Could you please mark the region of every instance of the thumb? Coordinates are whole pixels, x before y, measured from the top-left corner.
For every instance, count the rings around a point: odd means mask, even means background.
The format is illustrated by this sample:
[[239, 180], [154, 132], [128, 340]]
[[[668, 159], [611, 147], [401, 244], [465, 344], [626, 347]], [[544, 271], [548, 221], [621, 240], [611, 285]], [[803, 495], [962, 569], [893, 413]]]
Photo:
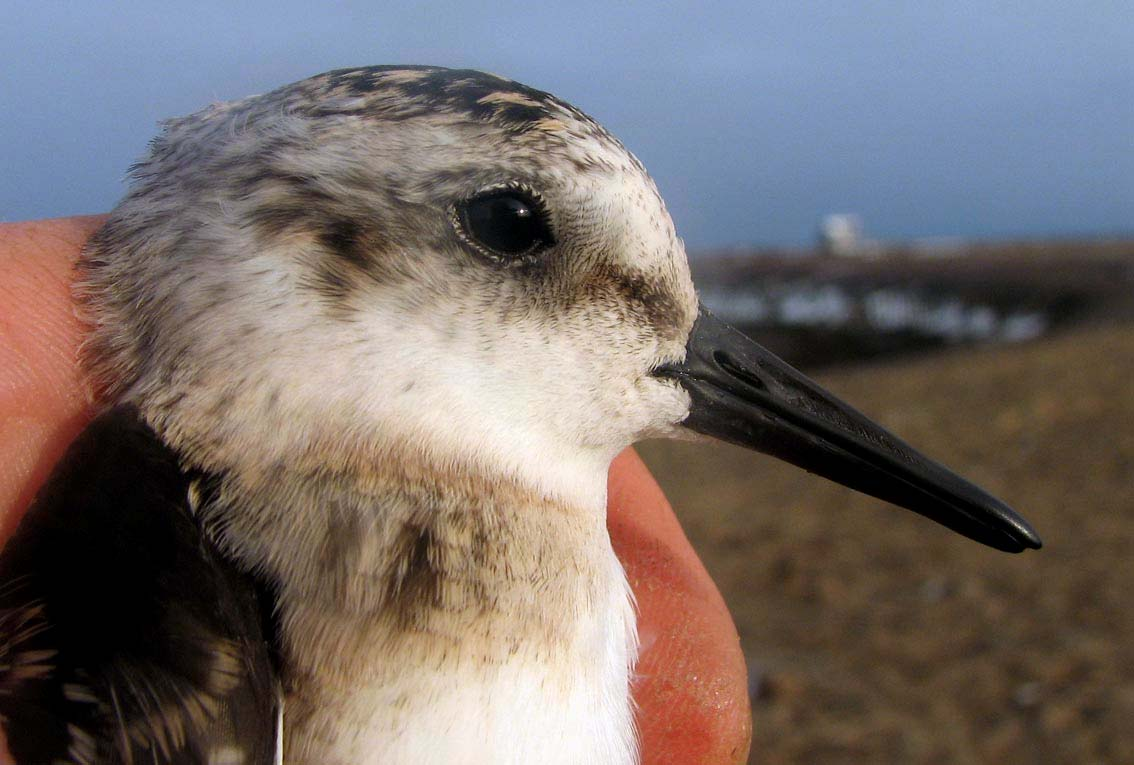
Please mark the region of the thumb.
[[608, 524], [615, 550], [626, 570], [638, 603], [641, 650], [633, 689], [644, 765], [745, 763], [751, 736], [751, 719], [747, 691], [747, 675], [736, 629], [720, 594], [686, 538], [665, 497], [636, 453], [629, 449], [616, 459], [610, 472]]

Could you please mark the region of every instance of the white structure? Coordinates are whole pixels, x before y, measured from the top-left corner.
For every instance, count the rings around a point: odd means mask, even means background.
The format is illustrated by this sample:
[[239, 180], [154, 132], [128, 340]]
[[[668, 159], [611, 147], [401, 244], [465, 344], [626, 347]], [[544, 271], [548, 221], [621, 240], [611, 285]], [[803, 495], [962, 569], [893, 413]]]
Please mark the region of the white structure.
[[819, 240], [820, 249], [824, 254], [842, 256], [857, 256], [865, 253], [871, 249], [864, 246], [862, 221], [860, 217], [854, 214], [846, 213], [839, 213], [825, 215], [820, 223]]

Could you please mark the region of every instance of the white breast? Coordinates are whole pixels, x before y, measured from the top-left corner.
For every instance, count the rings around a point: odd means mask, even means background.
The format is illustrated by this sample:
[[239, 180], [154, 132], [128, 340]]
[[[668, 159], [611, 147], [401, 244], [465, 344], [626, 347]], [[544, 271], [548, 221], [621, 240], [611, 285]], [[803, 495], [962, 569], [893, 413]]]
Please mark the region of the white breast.
[[[308, 698], [311, 708], [284, 722], [288, 741], [285, 760], [290, 765], [481, 765], [488, 763], [504, 765], [600, 763], [606, 765], [632, 765], [639, 762], [628, 683], [637, 648], [633, 603], [623, 570], [611, 551], [609, 555], [609, 586], [604, 599], [578, 620], [570, 651], [548, 657], [520, 650], [511, 661], [483, 663], [475, 656], [445, 657], [440, 668], [418, 666], [371, 684], [362, 679], [355, 687], [334, 689], [338, 699]], [[577, 608], [582, 604], [563, 604], [567, 608]]]

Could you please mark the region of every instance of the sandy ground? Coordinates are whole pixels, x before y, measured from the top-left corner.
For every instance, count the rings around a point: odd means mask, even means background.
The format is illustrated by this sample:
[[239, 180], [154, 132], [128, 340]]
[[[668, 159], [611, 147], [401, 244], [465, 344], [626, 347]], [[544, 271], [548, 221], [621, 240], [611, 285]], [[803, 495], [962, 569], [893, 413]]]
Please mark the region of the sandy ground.
[[752, 763], [1134, 763], [1134, 326], [1082, 329], [1021, 346], [945, 352], [928, 357], [824, 373], [819, 381], [922, 450], [977, 482], [1021, 511], [1045, 538], [1045, 550], [1014, 556], [986, 549], [910, 513], [900, 511], [759, 455], [716, 444], [648, 443], [641, 448], [734, 612], [751, 668], [755, 729]]

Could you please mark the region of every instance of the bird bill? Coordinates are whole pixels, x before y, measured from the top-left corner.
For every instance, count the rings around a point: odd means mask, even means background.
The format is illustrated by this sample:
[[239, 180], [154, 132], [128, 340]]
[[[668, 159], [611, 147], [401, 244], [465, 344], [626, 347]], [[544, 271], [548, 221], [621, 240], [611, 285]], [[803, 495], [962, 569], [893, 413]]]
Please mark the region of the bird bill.
[[692, 396], [691, 412], [683, 425], [691, 430], [760, 451], [872, 496], [919, 513], [963, 535], [997, 549], [1012, 552], [1039, 548], [1042, 542], [1027, 522], [1001, 501], [923, 455], [735, 329], [722, 322], [702, 307], [688, 341], [684, 362], [660, 366], [654, 374], [677, 380]]

